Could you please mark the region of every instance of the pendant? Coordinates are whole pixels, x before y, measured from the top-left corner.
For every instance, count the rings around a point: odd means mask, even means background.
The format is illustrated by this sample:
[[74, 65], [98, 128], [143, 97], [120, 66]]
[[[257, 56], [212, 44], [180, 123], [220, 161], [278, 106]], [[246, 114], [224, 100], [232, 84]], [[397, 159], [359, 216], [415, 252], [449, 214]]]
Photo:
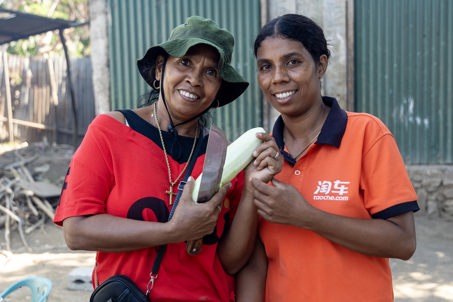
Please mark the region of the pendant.
[[169, 190], [165, 192], [165, 193], [169, 195], [169, 205], [172, 205], [173, 201], [173, 196], [176, 196], [177, 194], [173, 192], [173, 187], [171, 184], [169, 187]]

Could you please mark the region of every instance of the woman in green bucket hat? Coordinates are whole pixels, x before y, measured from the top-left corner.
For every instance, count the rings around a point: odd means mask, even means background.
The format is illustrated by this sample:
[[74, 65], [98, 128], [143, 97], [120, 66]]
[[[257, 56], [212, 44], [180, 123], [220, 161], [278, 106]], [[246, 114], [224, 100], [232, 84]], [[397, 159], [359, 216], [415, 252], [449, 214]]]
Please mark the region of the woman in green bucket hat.
[[[168, 41], [150, 48], [138, 63], [139, 73], [152, 88], [148, 104], [134, 110], [121, 110], [97, 116], [90, 126], [83, 141], [71, 161], [54, 222], [63, 227], [67, 244], [71, 249], [96, 251], [96, 263], [93, 273], [93, 282], [95, 289], [111, 276], [126, 275], [150, 301], [235, 301], [233, 275], [244, 265], [255, 243], [246, 240], [256, 229], [257, 217], [252, 217], [253, 204], [251, 183], [243, 180], [255, 178], [267, 184], [281, 168], [282, 160], [278, 156], [276, 143], [269, 134], [259, 134], [262, 144], [256, 149], [254, 162], [230, 183], [224, 186], [206, 203], [194, 203], [191, 196], [194, 180], [202, 171], [207, 144], [209, 119], [205, 113], [209, 110], [232, 102], [244, 92], [248, 84], [231, 64], [234, 41], [233, 36], [210, 19], [194, 16], [173, 30]], [[185, 242], [203, 238], [201, 253], [189, 256]], [[160, 246], [166, 246], [157, 275], [153, 267]], [[183, 182], [189, 170], [191, 176]], [[182, 193], [177, 200], [178, 188]]]

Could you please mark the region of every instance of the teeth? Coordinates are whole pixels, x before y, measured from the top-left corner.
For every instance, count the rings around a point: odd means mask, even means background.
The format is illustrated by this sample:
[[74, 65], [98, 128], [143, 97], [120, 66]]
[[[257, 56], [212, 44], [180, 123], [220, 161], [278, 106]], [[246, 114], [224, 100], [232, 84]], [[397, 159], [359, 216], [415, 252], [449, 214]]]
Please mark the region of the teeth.
[[276, 97], [280, 99], [286, 98], [294, 94], [295, 92], [295, 90], [291, 91], [280, 93], [275, 94]]
[[198, 98], [197, 95], [191, 93], [187, 91], [181, 90], [180, 89], [180, 94], [185, 97], [188, 98], [192, 99], [196, 99]]

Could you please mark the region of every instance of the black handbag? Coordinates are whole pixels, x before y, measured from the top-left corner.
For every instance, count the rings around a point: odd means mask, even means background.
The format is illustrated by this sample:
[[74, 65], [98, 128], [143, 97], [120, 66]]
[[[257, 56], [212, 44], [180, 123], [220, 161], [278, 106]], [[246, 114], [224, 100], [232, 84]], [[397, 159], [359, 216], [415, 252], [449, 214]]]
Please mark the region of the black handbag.
[[90, 302], [148, 302], [148, 298], [127, 276], [121, 275], [116, 275], [107, 279], [94, 290], [90, 298]]

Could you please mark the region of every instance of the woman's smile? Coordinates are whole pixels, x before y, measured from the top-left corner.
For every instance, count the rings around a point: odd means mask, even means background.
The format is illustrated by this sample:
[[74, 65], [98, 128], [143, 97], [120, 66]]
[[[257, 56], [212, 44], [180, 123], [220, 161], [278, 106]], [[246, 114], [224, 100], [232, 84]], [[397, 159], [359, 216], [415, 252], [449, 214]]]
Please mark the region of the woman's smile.
[[279, 92], [272, 95], [277, 99], [277, 101], [281, 103], [284, 102], [289, 101], [290, 98], [295, 94], [296, 94], [297, 90], [288, 90], [290, 91]]
[[178, 91], [181, 97], [186, 100], [191, 102], [195, 101], [199, 99], [199, 96], [186, 90], [180, 89]]

